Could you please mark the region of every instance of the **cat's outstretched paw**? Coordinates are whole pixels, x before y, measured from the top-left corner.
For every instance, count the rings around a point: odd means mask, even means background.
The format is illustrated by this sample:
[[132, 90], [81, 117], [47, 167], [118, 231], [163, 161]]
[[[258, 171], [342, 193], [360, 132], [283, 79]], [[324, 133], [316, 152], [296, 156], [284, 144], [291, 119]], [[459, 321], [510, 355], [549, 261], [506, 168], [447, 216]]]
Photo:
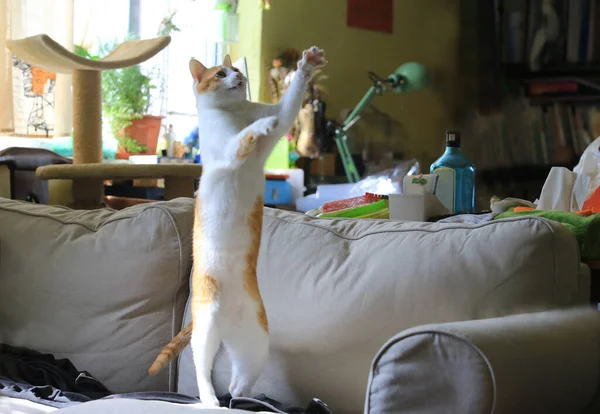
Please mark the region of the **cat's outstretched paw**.
[[327, 63], [325, 59], [325, 51], [315, 46], [313, 46], [308, 49], [303, 51], [302, 58], [298, 63], [298, 68], [307, 74], [311, 74], [316, 68], [325, 66]]
[[279, 121], [278, 117], [274, 116], [270, 116], [268, 117], [262, 118], [256, 121], [255, 134], [259, 136], [267, 136], [271, 134], [279, 125]]

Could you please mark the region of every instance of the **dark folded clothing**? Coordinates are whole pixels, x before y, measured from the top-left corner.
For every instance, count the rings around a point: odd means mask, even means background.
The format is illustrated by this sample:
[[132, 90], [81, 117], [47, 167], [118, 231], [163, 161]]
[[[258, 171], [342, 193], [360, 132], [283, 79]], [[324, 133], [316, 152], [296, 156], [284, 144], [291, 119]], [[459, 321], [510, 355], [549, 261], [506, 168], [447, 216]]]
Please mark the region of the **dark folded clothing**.
[[60, 390], [50, 385], [43, 385], [37, 386], [21, 382], [17, 382], [4, 377], [0, 377], [0, 396], [4, 396], [9, 397], [28, 400], [33, 402], [58, 408], [66, 407], [72, 405], [93, 400], [91, 398], [82, 394]]
[[[118, 399], [123, 398], [158, 401], [182, 404], [200, 403], [198, 398], [170, 392], [139, 392], [119, 394], [113, 394], [99, 381], [86, 371], [78, 371], [68, 359], [55, 359], [51, 354], [43, 354], [29, 349], [0, 344], [0, 395], [28, 400], [41, 404], [60, 408], [97, 399]], [[331, 410], [324, 403], [317, 399], [310, 401], [306, 408], [288, 407], [262, 394], [252, 398], [233, 398], [228, 394], [219, 398], [221, 406], [233, 409], [291, 414], [331, 414]]]
[[[14, 398], [25, 399], [40, 404], [61, 408], [94, 400], [82, 394], [60, 390], [50, 385], [42, 386], [36, 386], [0, 377], [0, 395]], [[293, 407], [287, 407], [280, 403], [261, 394], [253, 398], [233, 398], [228, 394], [219, 398], [222, 407], [257, 412], [269, 412], [287, 414], [332, 414], [331, 410], [320, 400], [314, 398], [305, 408]], [[133, 392], [135, 393], [112, 394], [100, 399], [131, 399], [166, 402], [180, 404], [192, 404], [201, 402], [198, 398], [170, 392]]]
[[226, 396], [218, 398], [222, 407], [226, 407], [233, 409], [252, 411], [270, 412], [286, 414], [331, 414], [332, 412], [326, 404], [315, 398], [310, 401], [306, 408], [294, 407], [290, 407], [272, 399], [263, 394], [261, 394], [253, 398], [239, 397], [233, 399], [228, 393]]
[[0, 376], [17, 381], [35, 386], [51, 386], [61, 391], [77, 393], [94, 400], [112, 394], [106, 387], [86, 371], [78, 371], [68, 359], [55, 359], [53, 355], [40, 353], [36, 351], [4, 344], [0, 344]]

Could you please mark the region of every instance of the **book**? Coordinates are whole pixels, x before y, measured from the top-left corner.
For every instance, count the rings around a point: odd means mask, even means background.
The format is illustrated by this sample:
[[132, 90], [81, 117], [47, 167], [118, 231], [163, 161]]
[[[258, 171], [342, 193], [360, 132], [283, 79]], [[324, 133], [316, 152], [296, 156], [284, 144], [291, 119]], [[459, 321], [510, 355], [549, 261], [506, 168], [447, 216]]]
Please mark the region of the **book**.
[[544, 63], [548, 65], [552, 65], [564, 63], [566, 59], [567, 36], [569, 17], [569, 0], [551, 0], [551, 6], [553, 11], [553, 15], [558, 19], [558, 35], [556, 39], [548, 39], [545, 46], [546, 54]]
[[579, 59], [579, 53], [582, 17], [582, 0], [570, 0], [569, 4], [568, 15], [567, 45], [566, 58], [568, 63], [577, 63]]
[[529, 2], [523, 2], [519, 0], [504, 0], [502, 12], [503, 48], [503, 61], [506, 63], [523, 63], [525, 60], [525, 43], [526, 39], [525, 30], [525, 26], [526, 18], [524, 4]]
[[588, 42], [585, 62], [589, 63], [593, 62], [594, 58], [594, 50], [596, 46], [596, 34], [597, 28], [596, 24], [597, 16], [597, 9], [598, 7], [597, 0], [590, 0], [590, 3], [588, 19]]
[[579, 44], [578, 63], [583, 63], [587, 61], [589, 37], [590, 10], [591, 4], [591, 0], [581, 0], [581, 11], [580, 20], [581, 24], [580, 29]]
[[572, 82], [559, 81], [555, 82], [540, 82], [530, 83], [527, 88], [528, 96], [540, 96], [556, 94], [577, 93], [579, 90], [579, 84], [576, 82]]

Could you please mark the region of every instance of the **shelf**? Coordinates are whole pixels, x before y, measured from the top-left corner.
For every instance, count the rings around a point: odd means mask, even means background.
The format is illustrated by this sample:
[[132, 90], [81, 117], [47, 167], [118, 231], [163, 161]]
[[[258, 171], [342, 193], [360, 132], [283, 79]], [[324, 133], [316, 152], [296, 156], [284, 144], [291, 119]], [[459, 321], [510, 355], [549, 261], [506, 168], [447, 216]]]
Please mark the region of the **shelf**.
[[499, 181], [520, 181], [545, 180], [552, 167], [563, 167], [571, 170], [576, 166], [575, 162], [570, 164], [542, 165], [518, 165], [510, 167], [501, 167], [482, 170], [479, 172], [483, 181], [489, 183]]
[[[600, 65], [561, 65], [545, 68], [539, 71], [531, 71], [524, 65], [505, 65], [504, 69], [507, 79], [520, 82], [527, 97], [532, 105], [542, 106], [557, 103], [576, 105], [589, 105], [600, 101]], [[577, 84], [576, 90], [558, 90], [552, 91], [548, 86], [544, 87], [543, 84], [552, 84], [555, 83]], [[545, 89], [545, 93], [531, 92], [533, 87]]]
[[525, 81], [546, 80], [556, 79], [561, 80], [576, 78], [600, 78], [600, 64], [575, 65], [573, 64], [563, 64], [544, 68], [538, 71], [531, 71], [526, 65], [516, 64], [503, 65], [503, 70], [507, 78]]
[[560, 103], [576, 105], [589, 105], [596, 102], [600, 102], [600, 94], [596, 95], [578, 95], [548, 96], [533, 96], [529, 97], [529, 100], [532, 105], [540, 106], [551, 105], [555, 103]]

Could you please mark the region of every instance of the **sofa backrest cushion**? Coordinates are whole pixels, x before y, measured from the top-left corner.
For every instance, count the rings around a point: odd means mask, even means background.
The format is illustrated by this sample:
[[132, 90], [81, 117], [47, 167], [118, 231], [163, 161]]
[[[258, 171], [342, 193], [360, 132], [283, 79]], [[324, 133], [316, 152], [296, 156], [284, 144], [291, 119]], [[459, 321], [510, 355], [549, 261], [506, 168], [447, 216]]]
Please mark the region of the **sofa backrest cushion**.
[[[377, 351], [390, 337], [407, 328], [423, 324], [486, 318], [536, 310], [559, 308], [585, 302], [589, 289], [589, 274], [581, 267], [576, 239], [560, 224], [533, 217], [504, 220], [477, 225], [429, 223], [406, 223], [377, 220], [340, 220], [312, 219], [304, 215], [266, 208], [258, 269], [259, 284], [268, 316], [271, 336], [271, 353], [268, 365], [253, 390], [285, 403], [303, 406], [313, 397], [322, 398], [335, 412], [352, 413], [362, 412], [370, 364]], [[188, 347], [181, 356], [179, 370], [179, 392], [197, 395], [191, 351]], [[220, 352], [212, 375], [219, 394], [226, 394], [230, 376], [230, 365], [226, 353]]]
[[120, 211], [109, 210], [77, 211], [66, 208], [0, 199], [0, 342], [15, 346], [25, 347], [71, 360], [78, 370], [87, 371], [101, 381], [113, 392], [171, 390], [175, 388], [175, 363], [152, 378], [146, 371], [158, 353], [180, 329], [184, 307], [189, 293], [188, 283], [191, 266], [191, 233], [193, 226], [193, 199], [184, 199], [140, 205]]

